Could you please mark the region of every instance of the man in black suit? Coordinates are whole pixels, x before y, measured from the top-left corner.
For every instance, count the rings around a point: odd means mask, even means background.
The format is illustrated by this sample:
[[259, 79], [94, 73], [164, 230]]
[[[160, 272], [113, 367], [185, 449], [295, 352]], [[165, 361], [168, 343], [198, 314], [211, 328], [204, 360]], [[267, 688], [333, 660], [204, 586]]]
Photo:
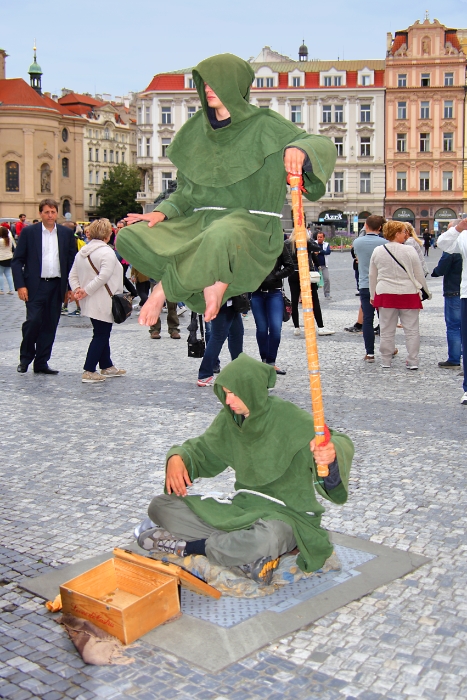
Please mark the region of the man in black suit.
[[39, 205], [41, 222], [23, 229], [17, 245], [11, 265], [15, 285], [20, 299], [26, 303], [26, 320], [22, 327], [23, 339], [20, 348], [20, 363], [17, 368], [18, 373], [26, 373], [30, 363], [34, 362], [34, 372], [44, 374], [58, 374], [58, 371], [48, 367], [60, 315], [62, 303], [68, 293], [68, 278], [77, 250], [76, 242], [71, 230], [56, 223], [58, 212], [58, 205], [53, 199], [43, 199]]

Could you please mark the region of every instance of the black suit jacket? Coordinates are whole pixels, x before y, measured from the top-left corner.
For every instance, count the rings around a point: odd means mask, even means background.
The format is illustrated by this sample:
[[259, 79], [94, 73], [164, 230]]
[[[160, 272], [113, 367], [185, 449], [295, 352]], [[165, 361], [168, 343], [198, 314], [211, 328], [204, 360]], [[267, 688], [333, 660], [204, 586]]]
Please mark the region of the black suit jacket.
[[[42, 222], [23, 228], [15, 250], [11, 265], [15, 288], [27, 287], [29, 300], [32, 301], [37, 291], [41, 277], [42, 257]], [[57, 231], [61, 277], [61, 295], [62, 301], [68, 288], [68, 276], [74, 261], [77, 250], [76, 240], [72, 231], [66, 227], [57, 224]]]

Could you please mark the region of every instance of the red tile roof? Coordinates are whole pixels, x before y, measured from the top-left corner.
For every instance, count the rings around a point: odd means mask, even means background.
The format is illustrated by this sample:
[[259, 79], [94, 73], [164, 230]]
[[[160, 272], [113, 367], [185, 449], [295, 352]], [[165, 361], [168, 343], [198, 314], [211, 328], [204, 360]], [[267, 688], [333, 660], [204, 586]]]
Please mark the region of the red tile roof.
[[145, 92], [156, 90], [165, 90], [169, 91], [174, 90], [183, 90], [185, 85], [184, 75], [164, 74], [155, 75], [151, 82], [146, 89]]
[[88, 95], [78, 94], [73, 92], [59, 98], [58, 102], [63, 105], [71, 106], [72, 105], [85, 105], [91, 107], [99, 107], [107, 103], [106, 102], [100, 101]]
[[394, 55], [397, 50], [405, 43], [407, 43], [407, 36], [404, 34], [396, 34], [390, 52]]
[[462, 50], [460, 43], [458, 39], [457, 34], [456, 32], [446, 32], [445, 35], [445, 41], [451, 43], [453, 47], [454, 48], [460, 51]]
[[357, 87], [358, 81], [358, 71], [347, 71], [346, 76], [346, 87]]
[[384, 87], [385, 83], [385, 71], [383, 70], [375, 70], [374, 73], [374, 86], [377, 87]]
[[319, 86], [319, 73], [317, 72], [309, 72], [305, 73], [305, 87], [308, 88], [318, 88]]
[[17, 107], [23, 107], [36, 109], [40, 109], [48, 111], [52, 110], [56, 112], [60, 112], [56, 103], [43, 96], [41, 96], [21, 78], [5, 79], [0, 80], [0, 108]]

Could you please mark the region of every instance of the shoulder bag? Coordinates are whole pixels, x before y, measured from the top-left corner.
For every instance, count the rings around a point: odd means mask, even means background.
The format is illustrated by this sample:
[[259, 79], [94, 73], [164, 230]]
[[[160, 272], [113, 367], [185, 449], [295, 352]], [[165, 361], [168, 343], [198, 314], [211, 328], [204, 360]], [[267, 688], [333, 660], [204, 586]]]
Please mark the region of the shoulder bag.
[[286, 295], [283, 289], [282, 288], [283, 305], [284, 303], [283, 314], [283, 322], [287, 322], [290, 320], [292, 312], [292, 305], [290, 300]]
[[205, 350], [205, 344], [203, 320], [202, 315], [199, 315], [200, 340], [197, 336], [198, 326], [198, 316], [196, 312], [192, 312], [190, 324], [188, 326], [189, 335], [187, 340], [188, 346], [188, 357], [201, 358], [204, 356]]
[[421, 296], [422, 302], [430, 298], [429, 294], [426, 291], [422, 285], [419, 289], [416, 281], [413, 276], [405, 267], [389, 250], [385, 244], [384, 247], [386, 251], [394, 260], [406, 273], [414, 285], [418, 292], [421, 292]]
[[[111, 299], [111, 306], [113, 319], [116, 324], [121, 324], [132, 314], [132, 296], [128, 293], [111, 294], [112, 293], [107, 284], [104, 284], [105, 287]], [[88, 256], [88, 260], [91, 266], [98, 276], [99, 272], [91, 260], [90, 256]]]
[[248, 313], [251, 307], [248, 293], [245, 293], [238, 295], [231, 298], [232, 304], [232, 309], [236, 312], [240, 312], [238, 313], [244, 314]]

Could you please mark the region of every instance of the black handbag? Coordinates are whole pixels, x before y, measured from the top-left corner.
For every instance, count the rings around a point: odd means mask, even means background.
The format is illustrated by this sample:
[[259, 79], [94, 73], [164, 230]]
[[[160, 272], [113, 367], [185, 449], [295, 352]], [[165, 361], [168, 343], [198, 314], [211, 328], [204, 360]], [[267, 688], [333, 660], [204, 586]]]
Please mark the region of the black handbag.
[[248, 293], [243, 293], [243, 294], [235, 296], [231, 298], [232, 304], [232, 309], [236, 312], [244, 314], [248, 313], [251, 307], [249, 298]]
[[202, 315], [199, 316], [199, 326], [201, 338], [197, 338], [198, 324], [198, 315], [194, 312], [191, 313], [191, 321], [187, 328], [188, 328], [189, 334], [187, 341], [188, 345], [188, 357], [201, 358], [204, 356], [205, 350], [204, 327]]
[[283, 303], [284, 301], [283, 318], [283, 322], [287, 322], [290, 320], [292, 313], [292, 305], [290, 300], [285, 294], [283, 290], [282, 289]]
[[[104, 284], [105, 288], [111, 298], [111, 307], [113, 319], [116, 324], [121, 324], [132, 314], [132, 298], [130, 294], [126, 292], [113, 295], [107, 284]], [[90, 256], [88, 256], [88, 260], [94, 271], [99, 275], [99, 272], [92, 262]]]

